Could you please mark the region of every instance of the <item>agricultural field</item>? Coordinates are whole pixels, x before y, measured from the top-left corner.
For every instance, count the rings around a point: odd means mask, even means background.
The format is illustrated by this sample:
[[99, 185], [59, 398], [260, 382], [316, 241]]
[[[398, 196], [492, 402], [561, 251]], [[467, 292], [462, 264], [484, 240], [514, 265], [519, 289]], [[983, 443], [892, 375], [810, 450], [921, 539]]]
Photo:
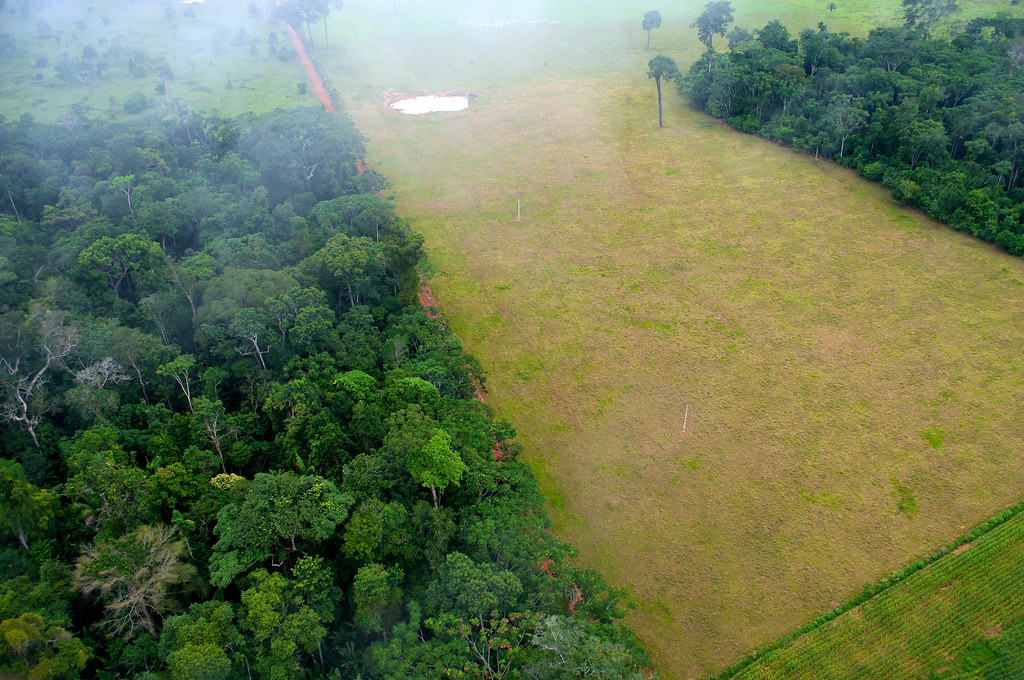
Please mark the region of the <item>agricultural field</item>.
[[[399, 211], [425, 236], [437, 273], [431, 285], [453, 326], [488, 370], [488, 400], [518, 427], [527, 456], [543, 482], [559, 532], [579, 548], [581, 560], [630, 588], [638, 604], [631, 620], [666, 678], [704, 677], [845, 600], [865, 583], [885, 575], [1020, 499], [1022, 371], [1012, 349], [1022, 342], [1024, 263], [895, 204], [885, 190], [831, 165], [738, 133], [688, 110], [668, 91], [664, 131], [645, 64], [656, 53], [690, 63], [700, 48], [689, 26], [700, 4], [667, 10], [645, 53], [639, 18], [649, 7], [599, 7], [599, 15], [348, 3], [324, 66], [369, 142], [368, 162], [391, 179]], [[476, 95], [468, 111], [406, 118], [386, 108], [397, 93], [467, 92]], [[806, 7], [781, 15], [793, 27], [828, 21], [836, 30], [862, 31], [884, 15], [881, 2], [857, 16]], [[735, 3], [737, 24], [754, 28], [783, 6]]]
[[1019, 678], [1024, 670], [1024, 646], [1020, 645], [1024, 628], [1024, 588], [1024, 516], [1019, 515], [973, 542], [968, 542], [912, 576], [818, 629], [763, 657], [732, 677], [738, 680], [874, 678], [897, 680], [927, 677], [952, 678], [968, 677], [1002, 679]]
[[[530, 4], [349, 0], [329, 17], [330, 49], [319, 51], [320, 69], [340, 91], [346, 109], [369, 140], [368, 164], [388, 177], [398, 209], [425, 236], [436, 273], [431, 283], [445, 315], [488, 372], [488, 401], [518, 428], [526, 457], [541, 479], [560, 535], [578, 546], [580, 563], [600, 568], [610, 583], [629, 587], [638, 605], [630, 618], [665, 678], [705, 677], [843, 601], [859, 589], [1020, 499], [1024, 375], [1018, 351], [1024, 341], [1024, 262], [895, 204], [883, 189], [839, 168], [738, 133], [687, 109], [674, 91], [666, 91], [666, 127], [659, 131], [654, 85], [645, 74], [650, 57], [666, 53], [685, 69], [700, 53], [692, 22], [704, 4], [690, 0], [665, 8], [648, 53], [640, 23], [648, 2]], [[267, 17], [250, 17], [246, 2], [197, 5], [198, 30], [186, 33], [182, 4], [92, 7], [80, 30], [4, 12], [0, 31], [17, 36], [18, 49], [3, 58], [9, 75], [0, 86], [0, 114], [59, 120], [76, 106], [88, 115], [123, 116], [123, 100], [138, 91], [160, 104], [154, 69], [135, 77], [124, 62], [105, 79], [62, 81], [53, 68], [64, 52], [77, 59], [87, 45], [78, 33], [95, 30], [162, 55], [175, 73], [169, 96], [194, 109], [219, 109], [224, 115], [316, 102], [299, 62], [270, 56]], [[794, 30], [824, 21], [833, 29], [860, 33], [897, 17], [899, 1], [847, 0], [830, 13], [822, 1], [736, 0], [736, 25], [754, 29], [777, 17]], [[386, 106], [398, 95], [450, 92], [475, 94], [468, 111], [404, 118]], [[990, 9], [1019, 11], [1007, 0], [965, 3], [964, 20]], [[231, 48], [229, 39], [244, 25], [248, 42]], [[227, 41], [210, 38], [228, 25]]]

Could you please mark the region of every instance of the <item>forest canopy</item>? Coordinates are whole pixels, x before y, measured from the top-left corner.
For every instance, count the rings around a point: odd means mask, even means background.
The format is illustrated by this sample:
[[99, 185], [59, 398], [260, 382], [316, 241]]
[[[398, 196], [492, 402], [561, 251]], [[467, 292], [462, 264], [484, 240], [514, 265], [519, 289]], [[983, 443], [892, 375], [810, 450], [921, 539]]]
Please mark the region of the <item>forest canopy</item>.
[[1024, 152], [1024, 103], [1019, 96], [1024, 86], [1024, 20], [1004, 18], [976, 19], [946, 37], [934, 34], [928, 21], [908, 13], [907, 26], [875, 28], [866, 38], [831, 32], [823, 22], [794, 36], [776, 20], [759, 30], [733, 29], [727, 52], [706, 51], [679, 86], [695, 107], [725, 120], [738, 129], [835, 160], [888, 187], [895, 198], [955, 227], [997, 244], [1015, 255], [1024, 255]]
[[3, 421], [0, 425], [0, 674], [33, 677], [168, 678], [437, 677], [444, 672], [492, 677], [564, 678], [586, 673], [634, 679], [649, 661], [629, 630], [616, 622], [627, 604], [626, 594], [572, 563], [573, 549], [552, 536], [537, 482], [518, 456], [514, 430], [475, 398], [485, 376], [441, 318], [418, 304], [422, 243], [380, 195], [384, 179], [361, 166], [362, 140], [347, 118], [304, 108], [229, 119], [197, 114], [110, 125], [80, 116], [59, 126], [0, 120], [0, 377]]

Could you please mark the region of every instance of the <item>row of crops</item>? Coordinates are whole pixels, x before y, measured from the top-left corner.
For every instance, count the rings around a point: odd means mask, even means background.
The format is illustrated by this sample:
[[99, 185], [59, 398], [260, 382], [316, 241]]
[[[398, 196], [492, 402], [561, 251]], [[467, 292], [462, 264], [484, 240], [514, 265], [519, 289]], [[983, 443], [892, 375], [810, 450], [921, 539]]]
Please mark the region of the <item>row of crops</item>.
[[1024, 677], [1024, 514], [1019, 506], [979, 528], [956, 547], [950, 546], [941, 557], [873, 587], [881, 591], [806, 633], [773, 646], [721, 676], [745, 680], [787, 679], [828, 680], [863, 678], [959, 680], [1018, 680]]

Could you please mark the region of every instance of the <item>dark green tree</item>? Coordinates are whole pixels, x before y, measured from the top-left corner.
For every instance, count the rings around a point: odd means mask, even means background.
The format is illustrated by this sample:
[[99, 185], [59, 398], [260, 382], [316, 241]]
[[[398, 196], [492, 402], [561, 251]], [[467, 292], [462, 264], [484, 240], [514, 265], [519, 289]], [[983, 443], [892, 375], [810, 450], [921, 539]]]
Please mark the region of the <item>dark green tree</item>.
[[642, 30], [647, 31], [647, 41], [645, 49], [649, 50], [651, 34], [652, 29], [660, 28], [662, 22], [662, 18], [659, 12], [654, 10], [652, 10], [645, 13], [642, 22]]
[[865, 125], [867, 121], [867, 114], [861, 106], [861, 102], [848, 95], [838, 95], [831, 102], [826, 113], [826, 119], [828, 123], [834, 130], [840, 141], [839, 158], [843, 158], [846, 142], [852, 134]]
[[78, 677], [78, 672], [84, 669], [91, 655], [88, 648], [76, 637], [62, 627], [48, 622], [44, 617], [34, 612], [30, 612], [0, 622], [0, 668], [28, 678], [43, 678]]
[[225, 506], [219, 513], [215, 531], [220, 537], [210, 564], [210, 582], [217, 587], [227, 587], [237, 575], [271, 559], [281, 564], [290, 553], [300, 553], [305, 544], [326, 540], [344, 520], [352, 503], [351, 495], [338, 491], [334, 483], [317, 476], [298, 476], [288, 473], [267, 474], [261, 473], [256, 475], [243, 501]]
[[438, 429], [422, 447], [408, 459], [408, 469], [414, 479], [422, 486], [430, 489], [435, 508], [439, 505], [439, 495], [450, 485], [458, 485], [467, 467], [457, 452], [451, 449], [451, 436], [443, 430]]
[[659, 120], [659, 127], [663, 127], [662, 102], [662, 91], [661, 84], [663, 79], [670, 81], [678, 81], [683, 77], [673, 59], [660, 55], [649, 61], [648, 78], [654, 78], [656, 83], [658, 98]]
[[699, 40], [706, 46], [708, 52], [713, 52], [713, 38], [715, 34], [725, 37], [727, 25], [733, 22], [733, 10], [728, 0], [714, 0], [705, 4], [705, 10], [690, 26], [697, 28]]
[[235, 625], [235, 614], [230, 602], [210, 601], [193, 604], [185, 613], [169, 617], [165, 622], [160, 641], [160, 657], [167, 665], [172, 680], [238, 680], [247, 677], [242, 668], [242, 663], [234, 651], [244, 649], [245, 640]]
[[0, 459], [0, 528], [17, 539], [19, 544], [28, 552], [30, 546], [30, 542], [45, 537], [55, 513], [58, 503], [58, 495], [47, 489], [42, 489], [28, 482], [23, 467], [17, 462]]

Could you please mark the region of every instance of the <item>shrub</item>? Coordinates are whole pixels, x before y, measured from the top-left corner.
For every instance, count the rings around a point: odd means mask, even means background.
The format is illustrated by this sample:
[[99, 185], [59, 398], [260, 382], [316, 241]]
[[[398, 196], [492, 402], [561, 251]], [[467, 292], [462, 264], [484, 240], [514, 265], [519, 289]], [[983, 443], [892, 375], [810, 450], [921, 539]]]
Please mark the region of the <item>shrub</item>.
[[140, 113], [149, 107], [150, 105], [149, 99], [142, 93], [137, 92], [127, 97], [123, 105], [123, 108], [126, 113], [133, 114]]

